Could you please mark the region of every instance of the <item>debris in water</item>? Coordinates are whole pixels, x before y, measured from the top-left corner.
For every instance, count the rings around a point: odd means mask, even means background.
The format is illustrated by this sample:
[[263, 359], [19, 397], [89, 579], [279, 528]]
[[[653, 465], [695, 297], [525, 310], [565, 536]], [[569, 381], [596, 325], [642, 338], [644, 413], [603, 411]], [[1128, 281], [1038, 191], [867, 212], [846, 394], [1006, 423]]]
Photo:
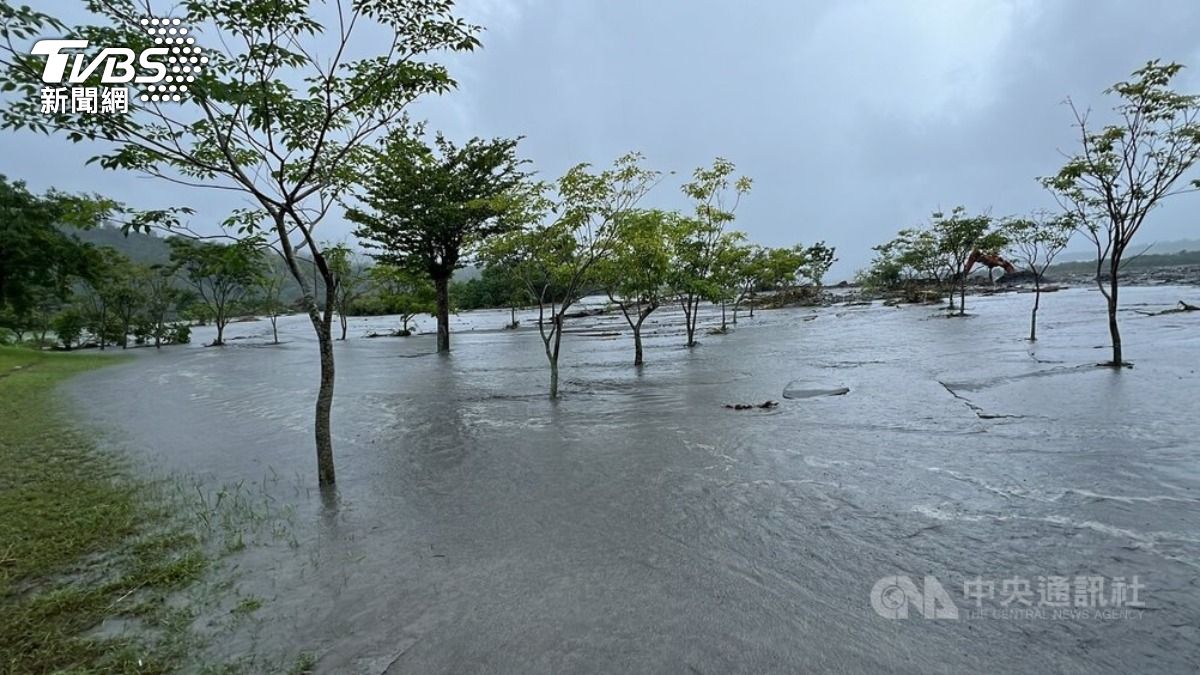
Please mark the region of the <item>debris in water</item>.
[[746, 410], [755, 408], [764, 409], [773, 409], [779, 405], [778, 401], [768, 400], [760, 404], [749, 404], [745, 403], [729, 404], [725, 404], [724, 407], [728, 409], [739, 410]]

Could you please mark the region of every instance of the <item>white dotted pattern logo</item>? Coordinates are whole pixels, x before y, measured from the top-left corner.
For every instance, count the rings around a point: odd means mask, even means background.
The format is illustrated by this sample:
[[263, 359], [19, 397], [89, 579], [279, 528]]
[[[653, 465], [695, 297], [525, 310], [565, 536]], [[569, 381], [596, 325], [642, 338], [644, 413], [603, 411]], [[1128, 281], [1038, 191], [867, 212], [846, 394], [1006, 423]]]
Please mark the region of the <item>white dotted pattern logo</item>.
[[202, 71], [210, 59], [196, 43], [195, 38], [189, 34], [189, 29], [181, 26], [181, 20], [177, 18], [143, 18], [139, 21], [143, 27], [154, 39], [155, 46], [169, 49], [169, 54], [166, 59], [168, 72], [159, 83], [148, 85], [139, 98], [144, 102], [180, 102], [188, 91], [190, 85]]

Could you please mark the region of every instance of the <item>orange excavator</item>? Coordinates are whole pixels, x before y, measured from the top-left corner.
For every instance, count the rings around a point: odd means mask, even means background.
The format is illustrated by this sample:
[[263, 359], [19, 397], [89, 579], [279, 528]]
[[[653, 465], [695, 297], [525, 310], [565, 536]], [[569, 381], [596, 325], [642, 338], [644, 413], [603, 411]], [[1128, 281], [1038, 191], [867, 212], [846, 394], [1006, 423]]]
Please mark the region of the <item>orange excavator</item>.
[[1017, 272], [1015, 266], [997, 253], [986, 253], [978, 249], [974, 249], [966, 262], [963, 272], [964, 276], [968, 275], [977, 263], [987, 267], [989, 280], [995, 283], [992, 274], [995, 267], [999, 267], [1003, 269], [1008, 276]]

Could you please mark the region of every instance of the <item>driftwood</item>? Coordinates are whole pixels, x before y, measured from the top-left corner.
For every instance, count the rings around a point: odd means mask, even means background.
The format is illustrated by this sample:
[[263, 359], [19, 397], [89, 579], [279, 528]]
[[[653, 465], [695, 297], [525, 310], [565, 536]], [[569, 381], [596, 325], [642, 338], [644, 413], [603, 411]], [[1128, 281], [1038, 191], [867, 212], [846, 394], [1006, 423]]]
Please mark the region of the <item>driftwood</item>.
[[1177, 307], [1156, 312], [1150, 312], [1139, 310], [1135, 310], [1137, 313], [1149, 316], [1157, 316], [1162, 315], [1196, 311], [1200, 311], [1200, 306], [1192, 305], [1180, 300]]

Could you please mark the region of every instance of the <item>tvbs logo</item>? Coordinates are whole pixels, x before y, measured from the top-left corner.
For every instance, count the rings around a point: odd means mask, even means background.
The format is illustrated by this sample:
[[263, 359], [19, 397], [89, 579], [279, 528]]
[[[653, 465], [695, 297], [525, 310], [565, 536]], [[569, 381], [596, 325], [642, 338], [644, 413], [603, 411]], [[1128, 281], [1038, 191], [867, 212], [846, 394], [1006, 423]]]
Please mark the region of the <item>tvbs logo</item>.
[[154, 46], [137, 51], [128, 47], [105, 47], [92, 58], [83, 52], [91, 45], [87, 39], [43, 39], [34, 44], [31, 54], [47, 57], [41, 80], [47, 85], [83, 85], [98, 75], [100, 85], [145, 85], [141, 101], [180, 101], [209, 60], [179, 19], [161, 18], [144, 18], [139, 21], [142, 27], [153, 39]]
[[927, 619], [958, 619], [958, 609], [950, 596], [934, 576], [924, 576], [923, 589], [918, 589], [915, 583], [906, 575], [884, 577], [877, 581], [871, 592], [871, 606], [880, 616], [890, 619], [908, 619], [910, 606], [923, 617]]

